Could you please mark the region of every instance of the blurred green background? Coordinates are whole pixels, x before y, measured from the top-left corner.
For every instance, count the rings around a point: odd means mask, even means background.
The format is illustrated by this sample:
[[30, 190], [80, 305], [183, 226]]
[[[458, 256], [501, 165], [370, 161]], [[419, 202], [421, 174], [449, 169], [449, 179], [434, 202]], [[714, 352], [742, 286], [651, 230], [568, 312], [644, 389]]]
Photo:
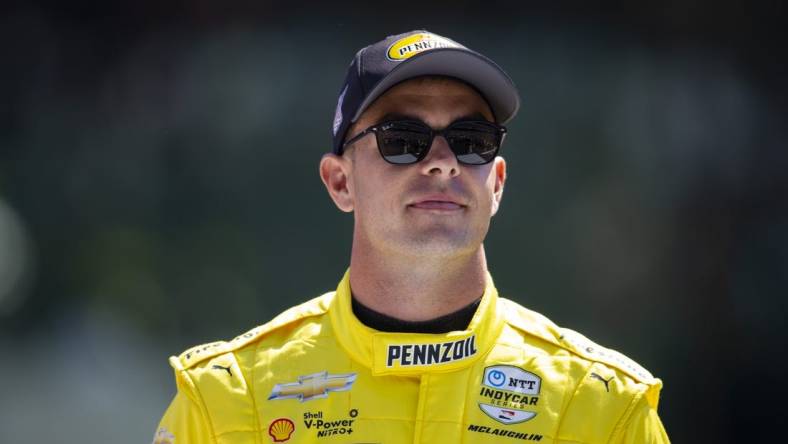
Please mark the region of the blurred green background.
[[147, 443], [176, 388], [166, 358], [196, 343], [229, 338], [267, 320], [286, 307], [333, 289], [348, 264], [352, 217], [334, 209], [317, 175], [317, 161], [329, 148], [334, 106], [348, 64], [358, 48], [392, 34], [425, 27], [487, 54], [506, 69], [520, 89], [524, 103], [502, 151], [509, 163], [508, 187], [486, 243], [491, 271], [502, 294], [637, 360], [665, 382], [659, 411], [674, 443], [772, 442], [778, 436], [779, 392], [786, 369], [785, 297], [788, 286], [788, 175], [784, 5], [780, 2], [687, 2], [672, 0], [648, 6], [601, 2], [466, 1], [419, 3], [227, 1], [10, 2], [0, 16], [0, 379], [0, 443]]

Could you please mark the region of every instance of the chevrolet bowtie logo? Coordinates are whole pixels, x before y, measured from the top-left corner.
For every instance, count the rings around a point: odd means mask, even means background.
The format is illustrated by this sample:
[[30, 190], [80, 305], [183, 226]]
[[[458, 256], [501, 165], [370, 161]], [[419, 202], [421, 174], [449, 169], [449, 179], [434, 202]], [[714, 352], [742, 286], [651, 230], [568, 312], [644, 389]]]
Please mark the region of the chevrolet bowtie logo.
[[272, 400], [296, 398], [303, 402], [313, 399], [326, 398], [329, 392], [347, 391], [351, 389], [352, 385], [355, 381], [357, 375], [354, 373], [334, 375], [329, 375], [327, 371], [298, 377], [298, 382], [278, 384], [274, 386], [268, 400]]

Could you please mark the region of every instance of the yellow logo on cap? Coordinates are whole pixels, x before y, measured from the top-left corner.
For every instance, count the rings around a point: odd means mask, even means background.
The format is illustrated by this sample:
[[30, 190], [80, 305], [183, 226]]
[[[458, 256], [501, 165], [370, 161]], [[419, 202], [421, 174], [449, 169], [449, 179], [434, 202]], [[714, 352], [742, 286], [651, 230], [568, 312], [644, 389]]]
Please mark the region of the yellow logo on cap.
[[438, 48], [455, 47], [460, 47], [462, 46], [449, 39], [429, 33], [418, 33], [403, 38], [393, 43], [389, 48], [387, 52], [387, 59], [394, 61], [399, 61], [404, 60], [422, 52]]

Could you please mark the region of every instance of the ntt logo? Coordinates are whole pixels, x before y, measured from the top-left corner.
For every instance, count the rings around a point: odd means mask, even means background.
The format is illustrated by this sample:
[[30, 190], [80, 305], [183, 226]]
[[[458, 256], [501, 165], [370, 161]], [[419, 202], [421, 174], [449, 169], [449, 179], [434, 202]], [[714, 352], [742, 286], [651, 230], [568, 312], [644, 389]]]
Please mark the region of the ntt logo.
[[499, 365], [486, 368], [482, 382], [487, 387], [509, 391], [520, 394], [529, 395], [539, 395], [541, 383], [541, 378], [533, 373], [527, 371], [518, 367], [507, 365]]
[[501, 371], [497, 370], [493, 370], [488, 373], [487, 379], [490, 385], [495, 387], [499, 387], [503, 386], [506, 382], [506, 375]]

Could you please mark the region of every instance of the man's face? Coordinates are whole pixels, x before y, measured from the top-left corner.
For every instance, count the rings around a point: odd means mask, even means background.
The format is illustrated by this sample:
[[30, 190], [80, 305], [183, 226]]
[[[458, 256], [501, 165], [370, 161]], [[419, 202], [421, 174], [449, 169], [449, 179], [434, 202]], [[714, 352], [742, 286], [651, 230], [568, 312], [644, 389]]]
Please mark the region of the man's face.
[[[346, 173], [345, 194], [336, 196], [321, 164], [321, 174], [337, 205], [345, 211], [353, 211], [355, 217], [354, 248], [372, 248], [379, 251], [422, 257], [452, 257], [477, 251], [487, 233], [491, 216], [496, 212], [500, 201], [506, 172], [504, 160], [499, 157], [489, 164], [474, 166], [459, 164], [443, 136], [437, 136], [426, 158], [413, 165], [394, 165], [385, 161], [379, 153], [374, 134], [369, 134], [349, 146], [343, 156], [335, 159]], [[372, 125], [388, 120], [405, 119], [421, 120], [434, 129], [441, 129], [459, 119], [494, 120], [486, 102], [475, 90], [461, 82], [444, 78], [427, 77], [409, 80], [391, 88], [368, 108], [348, 133], [348, 139]]]

